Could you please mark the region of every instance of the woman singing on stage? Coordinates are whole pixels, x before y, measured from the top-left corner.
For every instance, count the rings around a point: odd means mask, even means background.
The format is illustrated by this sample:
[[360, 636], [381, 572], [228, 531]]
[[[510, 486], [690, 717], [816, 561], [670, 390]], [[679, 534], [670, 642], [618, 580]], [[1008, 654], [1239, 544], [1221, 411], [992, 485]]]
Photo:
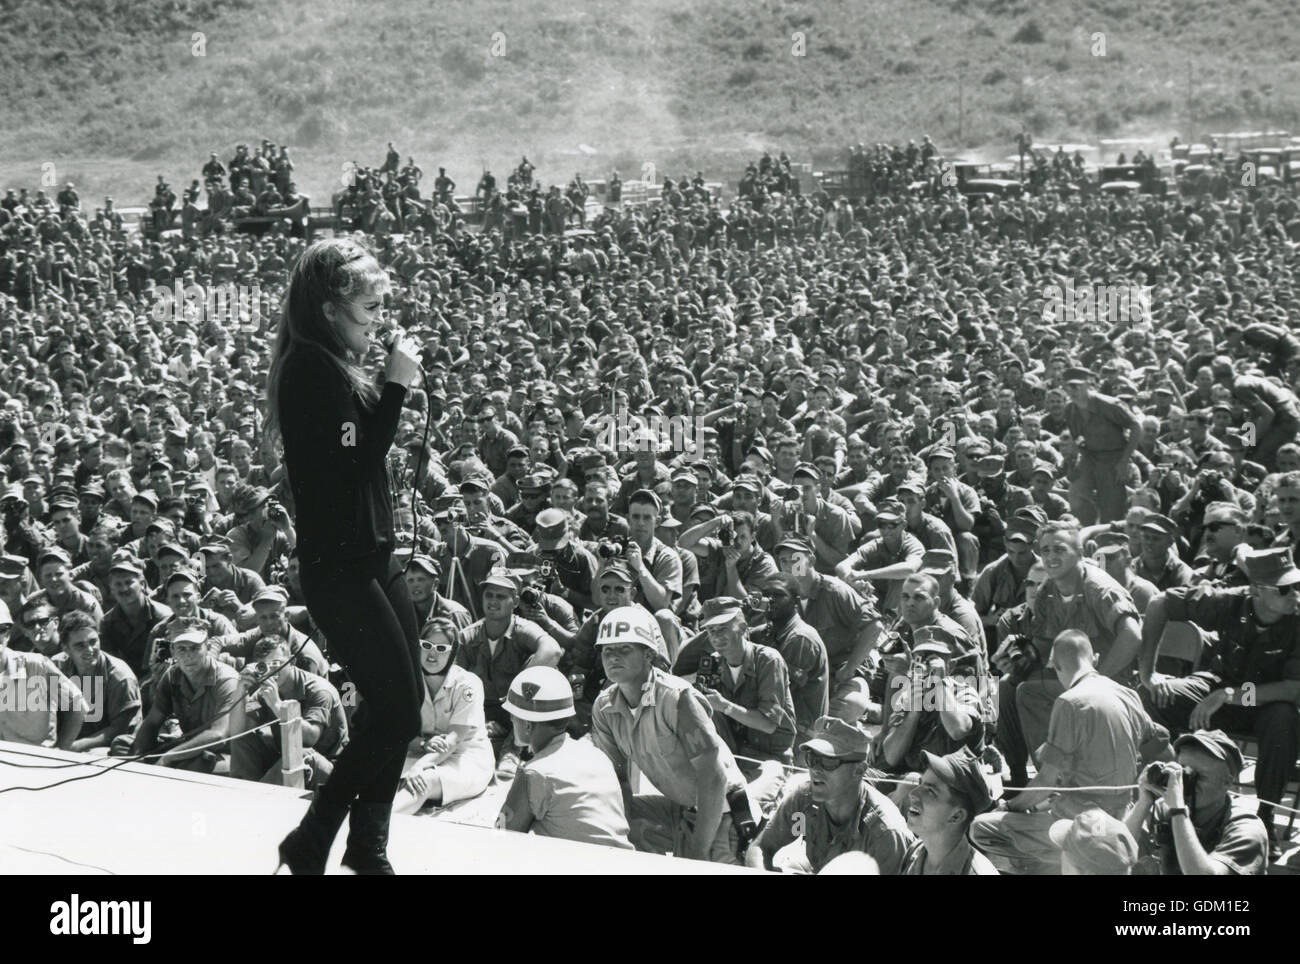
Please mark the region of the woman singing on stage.
[[419, 375], [417, 343], [401, 336], [388, 354], [382, 387], [361, 366], [382, 323], [382, 302], [389, 278], [367, 249], [349, 239], [330, 239], [309, 246], [292, 270], [268, 376], [268, 429], [279, 434], [296, 512], [302, 590], [310, 615], [325, 634], [331, 656], [341, 662], [362, 698], [352, 738], [300, 824], [279, 845], [280, 862], [295, 874], [322, 874], [333, 841], [346, 815], [351, 814], [343, 865], [361, 874], [393, 874], [386, 852], [392, 806], [410, 741], [420, 733], [423, 687], [416, 617], [400, 567], [392, 557], [394, 542], [393, 503], [386, 458], [395, 436], [404, 398]]

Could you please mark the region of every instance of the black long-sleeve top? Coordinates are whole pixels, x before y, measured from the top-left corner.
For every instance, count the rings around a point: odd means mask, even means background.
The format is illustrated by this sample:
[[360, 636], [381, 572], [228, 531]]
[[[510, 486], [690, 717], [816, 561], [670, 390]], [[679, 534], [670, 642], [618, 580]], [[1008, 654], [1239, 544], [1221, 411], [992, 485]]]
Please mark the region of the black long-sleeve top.
[[302, 346], [286, 359], [279, 391], [280, 422], [286, 468], [295, 504], [299, 555], [304, 564], [346, 561], [394, 545], [393, 508], [386, 456], [394, 440], [407, 388], [396, 382], [387, 382], [373, 411], [368, 411], [340, 370], [316, 346]]

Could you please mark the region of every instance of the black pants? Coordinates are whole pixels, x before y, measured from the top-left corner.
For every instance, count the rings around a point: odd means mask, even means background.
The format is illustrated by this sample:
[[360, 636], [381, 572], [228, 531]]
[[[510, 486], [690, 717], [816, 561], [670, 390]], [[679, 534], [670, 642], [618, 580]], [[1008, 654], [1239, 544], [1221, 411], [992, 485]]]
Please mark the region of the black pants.
[[354, 799], [369, 803], [392, 802], [399, 782], [408, 743], [419, 734], [423, 692], [418, 631], [414, 608], [398, 563], [385, 551], [343, 564], [301, 565], [301, 585], [310, 615], [324, 633], [331, 656], [341, 662], [364, 702], [356, 717], [356, 731], [335, 764], [332, 775], [320, 792], [324, 799], [348, 807]]

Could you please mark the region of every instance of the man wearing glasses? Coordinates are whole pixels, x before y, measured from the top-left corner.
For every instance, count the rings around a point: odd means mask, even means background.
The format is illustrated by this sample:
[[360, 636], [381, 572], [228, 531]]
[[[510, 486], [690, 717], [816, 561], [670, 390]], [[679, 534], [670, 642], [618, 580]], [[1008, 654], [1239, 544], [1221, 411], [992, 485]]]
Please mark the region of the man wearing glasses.
[[72, 749], [88, 710], [80, 692], [47, 657], [36, 653], [15, 651], [7, 645], [14, 622], [7, 606], [0, 600], [0, 740], [24, 744]]
[[1249, 584], [1248, 579], [1236, 562], [1237, 547], [1245, 543], [1246, 526], [1249, 520], [1246, 512], [1234, 504], [1226, 502], [1213, 502], [1206, 506], [1204, 514], [1204, 551], [1208, 556], [1208, 560], [1193, 572], [1193, 584], [1212, 583], [1220, 587], [1241, 587]]
[[897, 807], [865, 779], [870, 738], [862, 729], [834, 717], [822, 717], [815, 725], [811, 739], [801, 745], [808, 767], [808, 778], [787, 786], [769, 821], [746, 853], [746, 866], [772, 870], [775, 853], [802, 837], [808, 867], [816, 874], [835, 857], [853, 851], [865, 853], [875, 860], [882, 875], [897, 875], [914, 839]]
[[[1300, 575], [1286, 547], [1238, 552], [1251, 584], [1247, 587], [1222, 588], [1206, 584], [1169, 589], [1151, 601], [1143, 625], [1143, 646], [1139, 661], [1143, 703], [1155, 720], [1176, 731], [1218, 728], [1254, 734], [1260, 746], [1255, 780], [1261, 816], [1272, 832], [1272, 806], [1262, 801], [1279, 801], [1295, 764], [1300, 742], [1300, 717], [1295, 708], [1300, 695], [1300, 618], [1297, 614], [1297, 597]], [[1203, 668], [1182, 679], [1154, 672], [1158, 644], [1167, 622], [1186, 621], [1219, 634], [1219, 643], [1204, 655]]]
[[20, 622], [26, 638], [30, 640], [34, 651], [53, 660], [61, 651], [59, 629], [59, 615], [48, 600], [34, 595], [24, 602], [20, 611]]
[[856, 550], [836, 566], [835, 575], [851, 585], [858, 586], [861, 582], [870, 581], [876, 598], [881, 600], [881, 610], [887, 613], [898, 612], [900, 592], [904, 581], [921, 569], [925, 549], [922, 543], [905, 528], [905, 510], [901, 502], [888, 498], [879, 504], [876, 519], [880, 534]]

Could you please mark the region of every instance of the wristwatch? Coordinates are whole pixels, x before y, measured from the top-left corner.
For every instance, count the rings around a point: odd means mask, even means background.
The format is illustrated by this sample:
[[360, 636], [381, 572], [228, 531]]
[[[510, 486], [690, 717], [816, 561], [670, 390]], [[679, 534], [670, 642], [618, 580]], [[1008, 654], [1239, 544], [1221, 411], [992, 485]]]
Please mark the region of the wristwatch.
[[1188, 807], [1182, 807], [1170, 808], [1168, 812], [1170, 820], [1178, 816], [1189, 816]]

